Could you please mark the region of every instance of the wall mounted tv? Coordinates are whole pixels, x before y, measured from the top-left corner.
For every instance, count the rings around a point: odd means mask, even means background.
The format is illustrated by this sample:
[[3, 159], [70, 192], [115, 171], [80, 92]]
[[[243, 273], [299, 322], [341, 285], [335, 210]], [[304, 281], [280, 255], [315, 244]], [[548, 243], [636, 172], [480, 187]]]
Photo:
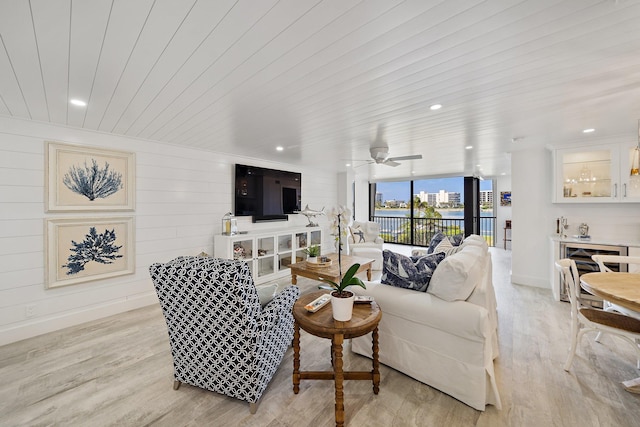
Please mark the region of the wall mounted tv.
[[292, 172], [235, 164], [234, 214], [238, 216], [253, 216], [253, 222], [287, 220], [287, 215], [300, 211], [301, 199], [301, 174]]

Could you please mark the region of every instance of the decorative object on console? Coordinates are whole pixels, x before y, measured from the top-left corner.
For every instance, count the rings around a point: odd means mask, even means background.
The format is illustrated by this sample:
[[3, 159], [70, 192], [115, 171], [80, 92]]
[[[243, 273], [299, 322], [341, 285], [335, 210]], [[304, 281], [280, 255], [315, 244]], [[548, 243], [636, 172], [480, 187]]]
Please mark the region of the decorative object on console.
[[306, 227], [317, 227], [319, 223], [313, 222], [311, 218], [313, 218], [320, 215], [324, 215], [325, 214], [324, 210], [324, 206], [320, 211], [310, 209], [308, 205], [308, 203], [300, 213], [305, 216], [306, 216], [309, 223]]
[[561, 217], [560, 220], [561, 231], [562, 237], [567, 238], [566, 231], [568, 228], [568, 222], [567, 218], [563, 217]]
[[585, 223], [581, 223], [578, 228], [580, 238], [587, 238], [589, 237], [588, 232], [589, 234], [589, 226]]
[[222, 219], [222, 234], [227, 235], [233, 235], [238, 234], [237, 221], [232, 212], [227, 212]]

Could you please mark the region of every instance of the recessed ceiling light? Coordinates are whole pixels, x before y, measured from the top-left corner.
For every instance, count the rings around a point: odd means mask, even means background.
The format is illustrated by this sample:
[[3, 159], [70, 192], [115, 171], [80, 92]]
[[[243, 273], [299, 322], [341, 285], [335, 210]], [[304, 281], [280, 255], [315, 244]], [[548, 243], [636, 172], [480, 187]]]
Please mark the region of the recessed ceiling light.
[[352, 165], [350, 163], [346, 163], [345, 165], [346, 167], [350, 167]]
[[473, 148], [474, 147], [470, 145], [464, 147], [466, 148], [464, 149], [469, 150]]
[[432, 110], [437, 110], [443, 107], [442, 106], [441, 104], [433, 104], [435, 105], [431, 105], [430, 108]]
[[83, 107], [87, 105], [88, 104], [84, 101], [77, 99], [72, 99], [71, 98], [70, 103], [76, 106], [80, 106]]
[[584, 129], [583, 132], [584, 133], [591, 133], [595, 131], [595, 129], [593, 128], [586, 128], [588, 129]]
[[278, 151], [283, 151], [284, 149], [285, 148], [281, 146], [277, 146], [276, 149]]
[[502, 177], [503, 176], [507, 174], [504, 172], [501, 173]]

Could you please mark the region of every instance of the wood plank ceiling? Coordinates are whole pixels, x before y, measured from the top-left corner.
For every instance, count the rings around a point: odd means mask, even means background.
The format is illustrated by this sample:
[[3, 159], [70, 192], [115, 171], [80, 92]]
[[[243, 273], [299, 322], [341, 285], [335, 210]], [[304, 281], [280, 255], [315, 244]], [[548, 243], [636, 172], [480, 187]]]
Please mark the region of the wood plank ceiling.
[[[637, 138], [637, 120], [640, 116], [640, 1], [630, 0], [488, 0], [405, 1], [391, 0], [272, 0], [250, 1], [216, 0], [1, 0], [0, 5], [0, 114], [9, 116], [296, 164], [346, 170], [345, 162], [373, 179], [454, 174], [510, 174], [510, 151], [539, 145], [618, 137]], [[422, 154], [424, 159], [403, 162], [401, 166], [365, 165], [371, 146], [388, 145], [391, 156]], [[84, 108], [69, 104], [71, 98], [88, 102]], [[585, 137], [581, 130], [596, 127], [594, 134]], [[442, 104], [441, 110], [430, 110], [432, 104]]]

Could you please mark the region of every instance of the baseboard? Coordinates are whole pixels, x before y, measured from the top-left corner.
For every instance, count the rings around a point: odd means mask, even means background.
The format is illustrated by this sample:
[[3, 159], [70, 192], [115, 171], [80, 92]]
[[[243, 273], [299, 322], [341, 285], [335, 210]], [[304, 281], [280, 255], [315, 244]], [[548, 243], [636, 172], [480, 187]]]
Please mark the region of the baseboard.
[[551, 287], [548, 279], [541, 278], [528, 276], [515, 275], [511, 274], [511, 283], [534, 287], [549, 289], [551, 289]]
[[61, 314], [54, 316], [40, 318], [14, 326], [10, 326], [0, 331], [0, 346], [8, 344], [66, 328], [128, 311], [150, 305], [159, 303], [156, 295], [154, 291], [142, 294], [128, 297], [124, 299], [110, 302], [102, 305], [89, 307], [79, 310]]

